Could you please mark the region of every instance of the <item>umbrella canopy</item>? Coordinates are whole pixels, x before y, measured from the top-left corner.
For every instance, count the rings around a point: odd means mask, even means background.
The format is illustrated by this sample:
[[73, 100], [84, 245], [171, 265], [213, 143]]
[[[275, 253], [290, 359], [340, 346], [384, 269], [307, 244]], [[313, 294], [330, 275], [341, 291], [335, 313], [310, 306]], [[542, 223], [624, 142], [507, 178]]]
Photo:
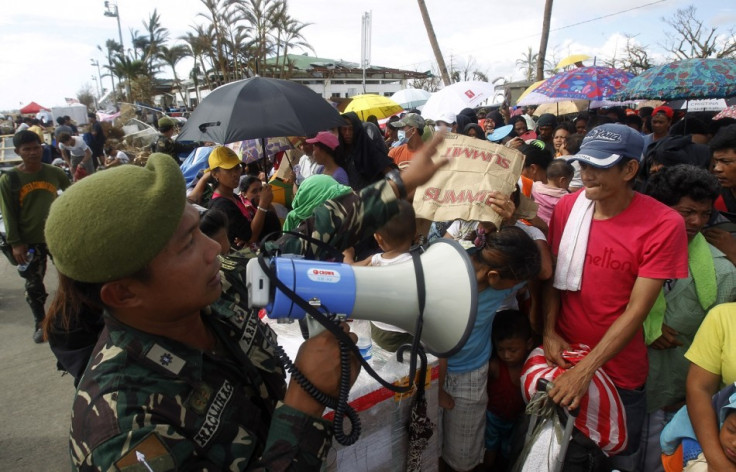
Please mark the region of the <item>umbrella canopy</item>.
[[19, 110], [21, 114], [35, 114], [42, 110], [50, 111], [49, 110], [49, 109], [40, 105], [37, 103], [32, 101], [32, 102], [25, 106]]
[[403, 110], [402, 106], [397, 103], [390, 98], [375, 94], [364, 94], [354, 96], [344, 110], [346, 112], [355, 112], [363, 122], [370, 116], [373, 115], [378, 119], [386, 118]]
[[726, 98], [736, 95], [736, 59], [688, 59], [667, 64], [649, 69], [633, 79], [621, 90], [616, 95], [616, 99], [654, 99], [665, 100], [719, 98]]
[[590, 101], [584, 100], [568, 100], [555, 103], [549, 103], [543, 104], [536, 108], [533, 115], [538, 117], [545, 113], [550, 113], [556, 116], [577, 113], [588, 109]]
[[598, 101], [609, 100], [614, 93], [621, 89], [635, 76], [631, 73], [623, 70], [607, 67], [592, 66], [575, 68], [555, 75], [549, 78], [534, 91], [537, 93], [561, 100], [594, 100]]
[[313, 135], [320, 131], [343, 125], [344, 121], [333, 107], [319, 95], [307, 87], [295, 82], [269, 78], [255, 77], [226, 84], [211, 92], [194, 111], [182, 129], [177, 139], [183, 141], [210, 141], [222, 144], [258, 138]]
[[736, 105], [733, 105], [723, 110], [717, 114], [713, 117], [713, 120], [717, 120], [725, 118], [729, 118], [736, 119]]
[[517, 100], [517, 105], [522, 106], [526, 105], [527, 104], [537, 104], [535, 103], [522, 103], [523, 100], [546, 80], [547, 79], [543, 80], [542, 80], [535, 82], [524, 90]]
[[583, 54], [577, 54], [575, 55], [571, 55], [563, 59], [556, 65], [556, 69], [563, 69], [563, 68], [585, 60], [591, 59], [591, 57]]
[[450, 113], [458, 113], [465, 108], [474, 108], [486, 100], [493, 99], [495, 95], [495, 90], [494, 85], [487, 82], [475, 81], [466, 81], [464, 82], [458, 82], [445, 87], [441, 90], [432, 94], [422, 110], [423, 117], [435, 120], [442, 118], [443, 114]]
[[420, 89], [409, 88], [400, 90], [389, 97], [395, 102], [402, 106], [406, 110], [419, 107], [424, 105], [431, 96], [432, 94], [426, 90]]

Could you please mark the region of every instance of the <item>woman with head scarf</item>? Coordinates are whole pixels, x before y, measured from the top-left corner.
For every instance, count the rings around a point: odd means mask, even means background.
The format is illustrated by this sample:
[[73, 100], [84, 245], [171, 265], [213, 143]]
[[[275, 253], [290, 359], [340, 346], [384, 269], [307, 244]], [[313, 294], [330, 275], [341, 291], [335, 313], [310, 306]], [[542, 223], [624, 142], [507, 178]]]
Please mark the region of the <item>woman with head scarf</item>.
[[386, 150], [382, 148], [368, 135], [356, 113], [349, 112], [342, 115], [345, 120], [345, 125], [339, 128], [339, 143], [338, 154], [343, 162], [349, 179], [350, 186], [357, 191], [368, 185], [381, 179], [387, 171], [396, 167], [388, 155]]
[[476, 123], [468, 123], [464, 128], [462, 134], [479, 139], [485, 140], [486, 139], [484, 130]]
[[293, 231], [299, 224], [310, 216], [315, 208], [325, 202], [346, 194], [351, 192], [351, 188], [338, 182], [330, 176], [322, 174], [309, 177], [304, 182], [299, 188], [293, 202], [293, 209], [288, 214], [284, 222], [283, 231]]

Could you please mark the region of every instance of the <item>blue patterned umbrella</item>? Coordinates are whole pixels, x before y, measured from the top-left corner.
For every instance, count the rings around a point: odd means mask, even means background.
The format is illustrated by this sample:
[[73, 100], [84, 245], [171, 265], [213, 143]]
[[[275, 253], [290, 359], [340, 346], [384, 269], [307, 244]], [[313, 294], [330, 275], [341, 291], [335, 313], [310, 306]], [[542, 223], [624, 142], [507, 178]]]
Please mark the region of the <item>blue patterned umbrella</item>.
[[668, 100], [687, 99], [724, 98], [736, 95], [736, 59], [705, 59], [690, 59], [674, 62], [650, 69], [633, 79], [620, 91], [614, 95], [614, 99], [623, 100], [648, 99]]
[[600, 101], [609, 100], [614, 93], [621, 89], [634, 77], [632, 73], [619, 69], [597, 66], [575, 68], [555, 75], [547, 80], [533, 91], [555, 99], [551, 101], [574, 100], [587, 100]]

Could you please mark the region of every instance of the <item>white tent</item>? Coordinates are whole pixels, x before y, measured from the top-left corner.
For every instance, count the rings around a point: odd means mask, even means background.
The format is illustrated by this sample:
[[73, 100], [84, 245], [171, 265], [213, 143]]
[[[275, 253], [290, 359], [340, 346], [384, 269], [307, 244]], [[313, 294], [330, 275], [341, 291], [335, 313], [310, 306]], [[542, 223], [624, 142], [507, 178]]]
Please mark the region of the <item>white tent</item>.
[[72, 105], [53, 107], [51, 111], [55, 121], [59, 117], [68, 115], [75, 122], [79, 125], [84, 125], [88, 123], [88, 119], [87, 115], [88, 111], [86, 106], [82, 104], [72, 104]]

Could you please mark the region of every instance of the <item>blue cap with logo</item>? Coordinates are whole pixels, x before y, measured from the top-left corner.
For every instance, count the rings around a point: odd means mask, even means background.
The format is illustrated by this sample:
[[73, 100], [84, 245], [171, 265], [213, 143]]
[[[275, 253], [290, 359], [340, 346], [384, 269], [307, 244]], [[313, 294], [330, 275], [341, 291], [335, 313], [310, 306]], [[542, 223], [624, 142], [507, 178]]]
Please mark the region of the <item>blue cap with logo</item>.
[[640, 161], [644, 146], [644, 140], [640, 133], [626, 125], [618, 124], [603, 124], [589, 131], [582, 142], [580, 150], [570, 161], [576, 160], [599, 168], [610, 168], [623, 158], [632, 158]]

